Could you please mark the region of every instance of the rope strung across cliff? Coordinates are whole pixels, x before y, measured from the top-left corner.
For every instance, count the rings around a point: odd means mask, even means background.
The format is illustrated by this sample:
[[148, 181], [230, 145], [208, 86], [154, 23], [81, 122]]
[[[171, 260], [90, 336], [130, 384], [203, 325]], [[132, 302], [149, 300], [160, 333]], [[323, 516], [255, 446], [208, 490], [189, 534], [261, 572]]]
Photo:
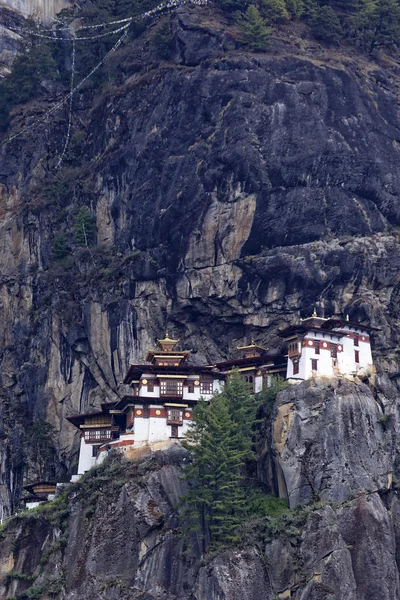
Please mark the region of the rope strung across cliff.
[[[107, 27], [118, 24], [126, 23], [127, 28], [133, 22], [146, 19], [161, 13], [167, 10], [177, 8], [189, 4], [193, 4], [203, 6], [208, 4], [208, 0], [170, 0], [167, 2], [162, 3], [153, 9], [140, 14], [122, 19], [90, 25], [84, 25], [75, 29], [76, 33], [85, 30]], [[36, 30], [29, 30], [22, 27], [17, 27], [7, 26], [8, 29], [16, 33], [22, 33], [54, 41], [68, 41], [72, 38], [66, 38], [55, 35], [50, 35], [53, 29], [44, 29], [42, 33]], [[75, 40], [94, 40], [120, 32], [125, 27], [121, 27], [114, 30], [93, 36], [76, 36]], [[70, 28], [66, 26], [58, 28], [56, 33], [62, 31], [70, 32]]]
[[[8, 28], [16, 33], [20, 32], [26, 34], [35, 36], [57, 42], [66, 42], [71, 41], [72, 45], [71, 76], [69, 93], [67, 94], [41, 117], [35, 120], [20, 131], [2, 142], [0, 145], [10, 142], [44, 122], [67, 102], [69, 101], [68, 125], [66, 137], [63, 148], [55, 168], [60, 168], [66, 153], [69, 143], [71, 135], [73, 112], [73, 96], [84, 84], [105, 62], [120, 46], [124, 41], [129, 33], [129, 29], [132, 23], [152, 17], [162, 13], [168, 10], [177, 8], [184, 5], [193, 4], [203, 6], [208, 4], [208, 0], [170, 0], [160, 4], [155, 8], [138, 15], [103, 23], [90, 25], [84, 25], [77, 28], [75, 33], [92, 29], [96, 29], [124, 23], [121, 27], [108, 32], [103, 32], [93, 36], [78, 36], [71, 34], [71, 29], [67, 27], [58, 28], [57, 32], [64, 31], [68, 31], [69, 36], [62, 37], [55, 35], [46, 35], [53, 30], [45, 30], [47, 33], [40, 33], [34, 30], [27, 30], [23, 28]], [[74, 87], [75, 73], [76, 47], [76, 42], [94, 40], [119, 33], [124, 32], [114, 45], [91, 71]]]
[[33, 128], [37, 125], [44, 122], [46, 120], [67, 102], [82, 86], [104, 63], [108, 59], [110, 55], [116, 51], [123, 42], [129, 32], [126, 30], [116, 43], [97, 65], [81, 80], [79, 84], [72, 89], [66, 96], [48, 111], [40, 118], [35, 120], [30, 124], [17, 133], [2, 142], [2, 145], [15, 139]]
[[72, 124], [72, 113], [74, 89], [75, 64], [76, 46], [75, 39], [73, 39], [72, 48], [71, 72], [70, 89], [69, 115], [68, 120], [68, 125], [65, 143], [61, 154], [55, 168], [57, 170], [61, 165], [69, 144], [70, 137]]

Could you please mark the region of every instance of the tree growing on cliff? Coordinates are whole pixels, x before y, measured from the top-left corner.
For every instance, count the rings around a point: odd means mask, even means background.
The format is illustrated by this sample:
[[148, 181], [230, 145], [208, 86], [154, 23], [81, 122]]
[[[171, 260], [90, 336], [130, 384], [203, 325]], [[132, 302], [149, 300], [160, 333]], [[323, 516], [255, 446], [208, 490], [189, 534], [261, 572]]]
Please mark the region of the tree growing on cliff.
[[238, 27], [240, 32], [241, 41], [253, 50], [259, 51], [263, 51], [267, 49], [269, 45], [272, 29], [268, 26], [268, 22], [261, 16], [255, 5], [250, 5], [245, 14], [239, 13], [236, 18]]
[[269, 22], [273, 22], [284, 21], [289, 18], [289, 14], [285, 0], [260, 0], [260, 8], [263, 15], [267, 20]]
[[75, 240], [78, 245], [88, 247], [94, 243], [96, 231], [95, 220], [88, 207], [83, 205], [79, 210], [79, 211], [76, 217], [74, 226], [75, 232]]
[[32, 473], [39, 479], [41, 479], [54, 476], [54, 471], [56, 459], [55, 440], [56, 432], [53, 426], [44, 420], [37, 420], [27, 429], [26, 444], [26, 453], [28, 460], [28, 467]]
[[196, 407], [194, 413], [194, 423], [187, 436], [184, 446], [192, 452], [193, 461], [186, 467], [184, 477], [190, 484], [190, 490], [182, 501], [186, 507], [185, 514], [190, 523], [189, 529], [198, 529], [199, 525], [205, 536], [205, 546], [215, 550], [225, 544], [237, 541], [237, 529], [245, 516], [245, 499], [244, 486], [246, 461], [254, 457], [253, 443], [254, 427], [256, 422], [257, 402], [249, 393], [245, 382], [236, 374], [226, 385], [224, 392], [214, 397], [210, 403], [200, 402]]

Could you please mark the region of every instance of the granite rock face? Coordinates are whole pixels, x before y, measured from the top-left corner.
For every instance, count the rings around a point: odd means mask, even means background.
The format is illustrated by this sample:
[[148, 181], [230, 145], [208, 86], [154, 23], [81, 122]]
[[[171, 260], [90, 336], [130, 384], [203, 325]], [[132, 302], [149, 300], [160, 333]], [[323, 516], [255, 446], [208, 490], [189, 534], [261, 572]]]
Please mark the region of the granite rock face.
[[374, 492], [391, 485], [391, 476], [396, 467], [398, 455], [397, 440], [398, 424], [395, 404], [390, 412], [384, 413], [367, 386], [340, 379], [328, 379], [320, 382], [311, 381], [290, 387], [280, 394], [276, 409], [277, 413], [273, 426], [272, 443], [268, 456], [275, 462], [279, 489], [287, 498], [292, 508], [316, 498], [332, 503], [341, 503], [348, 499], [355, 491]]

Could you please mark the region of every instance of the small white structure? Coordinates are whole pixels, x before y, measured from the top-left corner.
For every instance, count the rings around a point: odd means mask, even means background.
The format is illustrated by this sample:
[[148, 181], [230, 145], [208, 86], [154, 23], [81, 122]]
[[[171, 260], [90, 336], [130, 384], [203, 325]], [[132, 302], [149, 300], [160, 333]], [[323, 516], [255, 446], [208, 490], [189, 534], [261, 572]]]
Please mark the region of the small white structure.
[[41, 504], [55, 499], [56, 491], [57, 484], [53, 482], [43, 481], [39, 481], [25, 486], [24, 488], [28, 493], [30, 495], [22, 497], [22, 501], [24, 502], [26, 509], [30, 509], [35, 508]]
[[288, 345], [288, 354], [286, 378], [290, 380], [304, 380], [319, 376], [331, 377], [336, 376], [351, 376], [365, 374], [372, 372], [374, 368], [371, 350], [370, 334], [373, 328], [347, 320], [332, 318], [327, 319], [318, 317], [315, 312], [311, 318], [303, 320], [300, 324], [288, 328], [281, 333]]

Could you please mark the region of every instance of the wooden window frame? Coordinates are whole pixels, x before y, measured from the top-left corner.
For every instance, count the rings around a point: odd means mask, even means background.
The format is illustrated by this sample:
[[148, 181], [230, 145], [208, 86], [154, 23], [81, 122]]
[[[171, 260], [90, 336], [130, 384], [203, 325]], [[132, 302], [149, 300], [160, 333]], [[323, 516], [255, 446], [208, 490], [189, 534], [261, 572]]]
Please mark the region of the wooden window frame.
[[359, 350], [355, 350], [355, 363], [358, 364], [360, 363], [360, 354]]
[[212, 395], [213, 391], [213, 381], [211, 380], [202, 380], [204, 381], [200, 381], [200, 394], [208, 395]]
[[311, 365], [312, 371], [318, 371], [318, 360], [316, 359], [311, 359]]

